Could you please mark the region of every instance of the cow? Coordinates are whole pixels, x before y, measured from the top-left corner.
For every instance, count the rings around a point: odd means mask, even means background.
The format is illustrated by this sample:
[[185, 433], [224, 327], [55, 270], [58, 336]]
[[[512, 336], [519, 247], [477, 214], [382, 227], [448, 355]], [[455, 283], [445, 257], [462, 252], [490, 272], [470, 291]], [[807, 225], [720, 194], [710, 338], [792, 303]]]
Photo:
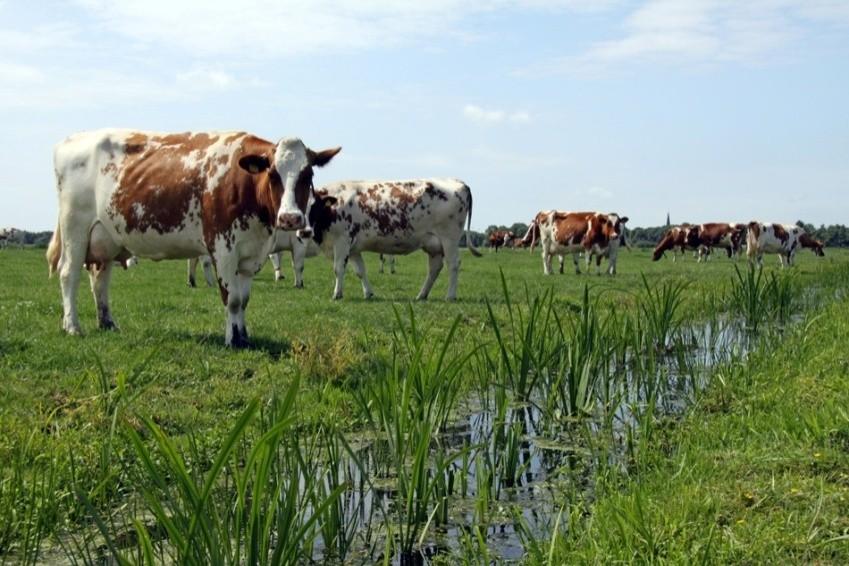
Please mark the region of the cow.
[[[631, 250], [630, 246], [627, 241], [626, 234], [626, 224], [629, 219], [626, 215], [621, 217], [615, 213], [609, 213], [607, 216], [609, 220], [614, 226], [614, 233], [618, 234], [618, 238], [610, 240], [607, 246], [595, 245], [589, 252], [586, 259], [588, 268], [593, 256], [596, 256], [596, 261], [597, 273], [600, 273], [600, 265], [603, 258], [608, 258], [608, 275], [615, 275], [619, 248], [623, 246]], [[560, 273], [563, 274], [563, 255], [559, 256], [560, 268]]]
[[[303, 288], [304, 257], [313, 257], [318, 254], [318, 248], [310, 238], [301, 238], [294, 232], [275, 231], [274, 244], [268, 257], [271, 261], [275, 272], [275, 282], [285, 278], [281, 271], [282, 251], [290, 251], [292, 255], [292, 263], [295, 276], [295, 288]], [[188, 286], [196, 288], [196, 270], [199, 263], [203, 266], [204, 274], [208, 286], [212, 286], [216, 283], [213, 273], [212, 260], [209, 255], [205, 255], [188, 260]]]
[[313, 197], [313, 167], [326, 165], [342, 148], [312, 151], [298, 138], [285, 138], [273, 143], [244, 132], [192, 133], [174, 134], [109, 129], [75, 134], [57, 145], [53, 154], [59, 201], [58, 225], [46, 253], [50, 274], [58, 270], [63, 300], [63, 329], [70, 334], [81, 333], [76, 304], [76, 295], [82, 266], [88, 268], [101, 329], [116, 329], [107, 300], [113, 260], [124, 261], [132, 255], [153, 259], [187, 259], [208, 254], [212, 259], [226, 316], [225, 343], [233, 348], [249, 346], [245, 317], [253, 276], [260, 270], [272, 246], [274, 230], [302, 230], [308, 236], [307, 212]]
[[680, 225], [669, 228], [663, 235], [660, 241], [653, 251], [652, 261], [658, 261], [664, 254], [668, 250], [672, 250], [673, 253], [672, 258], [674, 263], [677, 259], [678, 251], [683, 255], [688, 246], [687, 243], [687, 233], [692, 225], [685, 223]]
[[202, 265], [204, 276], [208, 287], [212, 287], [216, 284], [216, 280], [214, 274], [212, 259], [210, 255], [206, 254], [195, 258], [188, 259], [188, 274], [187, 283], [189, 287], [196, 288], [196, 271], [199, 263]]
[[305, 258], [317, 256], [320, 250], [311, 237], [300, 237], [294, 232], [278, 232], [275, 238], [275, 245], [269, 257], [274, 268], [275, 274], [275, 282], [284, 278], [281, 269], [282, 251], [290, 251], [292, 258], [292, 263], [294, 275], [294, 287], [300, 289], [304, 287], [303, 279], [304, 263]]
[[388, 262], [389, 264], [390, 274], [396, 274], [396, 259], [395, 255], [381, 253], [379, 256], [379, 260], [380, 264], [379, 273], [384, 274], [384, 264]]
[[361, 252], [372, 252], [397, 255], [404, 255], [421, 248], [429, 255], [429, 270], [416, 300], [426, 300], [444, 262], [448, 264], [450, 279], [447, 294], [448, 301], [456, 299], [459, 264], [459, 241], [465, 230], [469, 251], [476, 256], [481, 256], [469, 237], [472, 209], [472, 192], [466, 184], [457, 179], [421, 179], [401, 181], [343, 181], [324, 186], [316, 191], [316, 201], [310, 211], [310, 223], [313, 229], [313, 238], [327, 254], [333, 257], [336, 281], [332, 299], [342, 299], [346, 266], [349, 259], [353, 262], [355, 271], [361, 280], [364, 296], [369, 299], [373, 294], [366, 272]]
[[9, 228], [4, 228], [0, 229], [0, 248], [5, 248], [11, 243], [17, 241], [20, 246], [22, 242], [22, 233], [17, 229], [13, 227]]
[[753, 221], [748, 224], [747, 243], [747, 256], [751, 265], [757, 260], [758, 265], [762, 266], [763, 253], [774, 252], [779, 254], [779, 259], [782, 267], [792, 265], [797, 249], [801, 247], [812, 249], [815, 255], [824, 257], [823, 243], [813, 238], [801, 227], [791, 224], [765, 223]]
[[499, 248], [508, 246], [515, 240], [516, 236], [512, 231], [506, 230], [495, 230], [488, 235], [488, 244], [491, 250], [493, 250], [497, 253]]
[[539, 212], [532, 221], [522, 241], [523, 245], [530, 245], [531, 249], [539, 242], [542, 248], [543, 268], [546, 275], [551, 274], [551, 260], [553, 255], [572, 254], [576, 273], [581, 274], [578, 259], [581, 252], [585, 253], [588, 271], [592, 255], [600, 256], [597, 260], [597, 269], [600, 274], [600, 262], [602, 256], [609, 258], [608, 274], [616, 274], [616, 263], [618, 251], [628, 218], [614, 213], [606, 214], [598, 212], [568, 212], [551, 210]]
[[725, 249], [729, 258], [737, 258], [741, 249], [746, 228], [745, 224], [737, 223], [705, 223], [689, 227], [685, 236], [686, 247], [698, 250], [698, 262], [708, 258], [713, 248], [720, 248]]

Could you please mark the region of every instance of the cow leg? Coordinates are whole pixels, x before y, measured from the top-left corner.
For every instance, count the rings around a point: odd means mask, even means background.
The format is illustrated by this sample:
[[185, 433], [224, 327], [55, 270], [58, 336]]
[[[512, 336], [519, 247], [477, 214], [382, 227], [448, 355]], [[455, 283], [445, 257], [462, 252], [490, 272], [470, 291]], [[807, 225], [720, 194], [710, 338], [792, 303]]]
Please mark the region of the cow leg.
[[304, 265], [306, 250], [306, 245], [295, 242], [291, 251], [292, 259], [292, 264], [295, 282], [294, 283], [294, 287], [300, 289], [304, 287], [303, 277]]
[[379, 269], [379, 273], [382, 274], [384, 273], [384, 267], [385, 259], [383, 254], [379, 254], [379, 263], [380, 265]]
[[595, 255], [596, 259], [596, 267], [597, 275], [600, 276], [601, 274], [601, 268], [600, 266], [603, 258], [602, 254]]
[[280, 251], [275, 253], [269, 254], [269, 259], [270, 259], [274, 269], [274, 280], [278, 281], [285, 278], [281, 270], [281, 260], [282, 260]]
[[[573, 262], [575, 269], [576, 274], [580, 274], [579, 256], [579, 252], [575, 252], [571, 255], [573, 255]], [[589, 266], [589, 262], [587, 262], [588, 264]]]
[[443, 253], [436, 253], [434, 254], [429, 254], [429, 258], [428, 273], [416, 300], [426, 300], [435, 281], [443, 266]]
[[213, 272], [213, 264], [211, 256], [207, 255], [201, 258], [201, 262], [203, 269], [205, 279], [208, 287], [213, 287], [216, 283], [216, 278]]
[[353, 264], [356, 275], [360, 278], [363, 290], [364, 299], [368, 299], [374, 296], [374, 294], [371, 288], [368, 280], [364, 261], [360, 253], [350, 255], [350, 258]]
[[81, 334], [81, 328], [79, 322], [76, 301], [82, 267], [85, 261], [89, 237], [87, 225], [85, 230], [73, 230], [69, 222], [64, 222], [60, 228], [62, 237], [62, 248], [59, 271], [59, 277], [63, 300], [63, 329], [69, 334], [76, 335]]
[[395, 274], [396, 272], [396, 256], [394, 255], [389, 255], [390, 274]]
[[117, 326], [112, 318], [109, 305], [109, 296], [108, 294], [112, 271], [114, 263], [110, 261], [103, 262], [103, 267], [99, 267], [92, 265], [90, 269], [90, 283], [96, 306], [98, 319], [100, 328], [104, 330], [118, 330]]
[[546, 275], [551, 275], [551, 254], [544, 250], [542, 254], [544, 273]]
[[564, 262], [565, 258], [562, 254], [558, 254], [559, 270], [559, 274], [563, 275], [564, 271]]
[[188, 260], [188, 268], [187, 266], [188, 275], [187, 282], [189, 287], [196, 288], [196, 277], [195, 279], [196, 270], [199, 258], [193, 258]]
[[336, 278], [334, 293], [332, 299], [337, 300], [342, 299], [343, 295], [345, 273], [350, 251], [350, 244], [340, 238], [334, 243], [334, 270]]
[[248, 335], [245, 322], [245, 311], [249, 300], [252, 278], [237, 272], [229, 281], [226, 306], [227, 312], [227, 326], [225, 330], [225, 342], [227, 346], [238, 348], [249, 347]]
[[444, 255], [444, 260], [447, 264], [449, 271], [449, 285], [446, 297], [447, 300], [452, 301], [456, 300], [458, 278], [460, 262], [459, 251], [457, 240], [447, 240], [443, 239], [442, 244]]

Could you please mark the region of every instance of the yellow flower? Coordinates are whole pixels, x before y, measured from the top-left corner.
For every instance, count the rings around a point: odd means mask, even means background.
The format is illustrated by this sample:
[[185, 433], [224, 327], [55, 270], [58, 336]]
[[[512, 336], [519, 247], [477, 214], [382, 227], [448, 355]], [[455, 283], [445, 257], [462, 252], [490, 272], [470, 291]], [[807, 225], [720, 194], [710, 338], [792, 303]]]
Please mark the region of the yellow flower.
[[741, 518], [742, 519], [739, 519], [735, 522], [739, 525], [744, 524], [746, 522], [745, 519]]

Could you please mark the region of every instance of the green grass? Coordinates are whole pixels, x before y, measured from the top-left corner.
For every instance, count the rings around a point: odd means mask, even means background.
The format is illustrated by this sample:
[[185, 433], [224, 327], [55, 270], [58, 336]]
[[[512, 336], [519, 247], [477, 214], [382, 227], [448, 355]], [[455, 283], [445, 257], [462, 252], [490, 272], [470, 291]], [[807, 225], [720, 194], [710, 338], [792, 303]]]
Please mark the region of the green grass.
[[[445, 354], [448, 365], [483, 348], [494, 367], [502, 363], [493, 327], [507, 333], [513, 317], [516, 336], [507, 355], [514, 367], [505, 382], [525, 399], [538, 376], [525, 370], [545, 357], [523, 350], [522, 339], [551, 348], [551, 337], [528, 336], [529, 304], [543, 307], [563, 321], [579, 320], [587, 305], [583, 290], [588, 286], [593, 308], [610, 326], [617, 316], [657, 313], [656, 341], [682, 321], [715, 317], [718, 304], [728, 308], [736, 275], [732, 263], [722, 258], [700, 266], [692, 260], [651, 262], [648, 250], [620, 254], [618, 277], [572, 274], [543, 276], [540, 255], [509, 251], [474, 259], [464, 252], [457, 303], [445, 303], [446, 273], [438, 281], [428, 302], [409, 305], [424, 277], [427, 262], [421, 253], [398, 259], [398, 275], [377, 274], [377, 256], [366, 259], [377, 298], [363, 301], [357, 278], [349, 273], [344, 301], [330, 301], [333, 281], [331, 263], [322, 257], [307, 262], [305, 290], [292, 290], [290, 272], [286, 281], [275, 283], [269, 266], [256, 277], [247, 318], [254, 349], [236, 352], [223, 347], [224, 311], [217, 290], [185, 286], [185, 262], [144, 262], [113, 277], [112, 310], [121, 332], [98, 332], [93, 303], [85, 281], [81, 286], [79, 306], [84, 337], [69, 337], [60, 332], [61, 300], [57, 279], [47, 280], [43, 250], [1, 250], [0, 259], [0, 462], [7, 463], [0, 475], [0, 557], [38, 558], [32, 545], [45, 538], [45, 553], [62, 545], [73, 549], [66, 536], [89, 537], [98, 533], [95, 517], [101, 519], [120, 506], [143, 506], [142, 478], [166, 477], [165, 484], [149, 488], [161, 500], [180, 489], [186, 505], [199, 506], [193, 490], [206, 488], [217, 460], [234, 457], [226, 442], [254, 400], [266, 407], [274, 398], [285, 399], [292, 383], [300, 382], [299, 396], [291, 409], [295, 430], [311, 441], [329, 422], [340, 435], [370, 428], [361, 401], [378, 396], [393, 365], [393, 350], [405, 337], [395, 335], [412, 318], [433, 343], [451, 335]], [[803, 288], [827, 281], [838, 286], [845, 272], [833, 275], [849, 254], [831, 250], [823, 261], [805, 253], [797, 258], [793, 284]], [[488, 383], [479, 368], [456, 375], [456, 396], [470, 395]], [[262, 419], [251, 419], [238, 454], [262, 449]], [[279, 448], [288, 469], [309, 473], [298, 461], [310, 446]], [[426, 502], [403, 533], [408, 542], [416, 538], [430, 519]], [[435, 397], [430, 375], [422, 375], [421, 391], [409, 390], [411, 407]], [[443, 498], [446, 489], [420, 469], [410, 479]], [[172, 454], [146, 472], [142, 454]], [[381, 426], [389, 433], [413, 425], [398, 418]], [[440, 365], [423, 350], [418, 355], [423, 371]], [[407, 455], [401, 450], [395, 463], [396, 475], [404, 476]], [[576, 540], [560, 537], [557, 548], [571, 553]], [[181, 466], [197, 485], [176, 484]], [[201, 544], [192, 551], [198, 562], [209, 557]], [[421, 344], [407, 336], [408, 353], [421, 351]], [[444, 425], [445, 414], [434, 414], [430, 421], [437, 428]], [[640, 300], [656, 289], [654, 308]], [[515, 474], [516, 461], [507, 457], [507, 477]], [[215, 482], [238, 481], [220, 470]], [[481, 548], [479, 539], [467, 538], [468, 548]], [[568, 511], [563, 513], [563, 526], [574, 522]], [[668, 295], [686, 283], [680, 298]], [[505, 304], [510, 296], [523, 314]], [[640, 513], [638, 506], [631, 506], [625, 517]], [[221, 524], [213, 522], [205, 528], [211, 534]], [[515, 434], [506, 443], [515, 446], [519, 441]], [[325, 495], [333, 495], [334, 485], [327, 485]], [[266, 542], [256, 554], [268, 551]], [[413, 497], [409, 506], [422, 504]]]
[[590, 518], [577, 524], [558, 546], [558, 559], [571, 562], [602, 563], [634, 562], [707, 563], [822, 563], [845, 564], [849, 561], [849, 377], [849, 303], [845, 299], [813, 313], [770, 348], [754, 352], [747, 362], [724, 366], [685, 420], [677, 427], [650, 443], [640, 458], [640, 468], [629, 477], [615, 476], [602, 486], [598, 500], [587, 505]]

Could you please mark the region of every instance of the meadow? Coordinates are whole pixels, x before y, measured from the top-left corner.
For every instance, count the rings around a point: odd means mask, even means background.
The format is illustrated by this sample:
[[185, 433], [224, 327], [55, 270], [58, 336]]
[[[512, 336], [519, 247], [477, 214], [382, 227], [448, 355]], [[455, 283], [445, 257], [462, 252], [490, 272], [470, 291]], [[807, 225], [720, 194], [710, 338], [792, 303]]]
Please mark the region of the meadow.
[[42, 250], [0, 249], [0, 562], [133, 563], [387, 563], [524, 561], [530, 563], [684, 560], [848, 560], [847, 485], [846, 341], [848, 253], [831, 249], [823, 259], [801, 252], [794, 268], [781, 271], [771, 256], [762, 272], [720, 257], [699, 265], [691, 258], [651, 262], [649, 250], [621, 251], [617, 277], [574, 274], [568, 259], [564, 275], [543, 276], [540, 255], [508, 250], [473, 258], [463, 250], [458, 302], [445, 302], [446, 272], [440, 276], [428, 302], [411, 302], [425, 276], [426, 260], [422, 253], [398, 258], [396, 274], [378, 274], [377, 256], [365, 257], [376, 297], [364, 301], [358, 279], [348, 270], [345, 300], [331, 301], [332, 263], [323, 257], [306, 261], [305, 290], [293, 289], [291, 270], [275, 283], [269, 263], [255, 279], [246, 321], [254, 347], [240, 352], [223, 347], [224, 310], [217, 289], [187, 287], [184, 262], [145, 262], [114, 275], [110, 299], [119, 332], [97, 331], [93, 301], [83, 283], [80, 292], [81, 338], [63, 335], [58, 280], [49, 280]]

